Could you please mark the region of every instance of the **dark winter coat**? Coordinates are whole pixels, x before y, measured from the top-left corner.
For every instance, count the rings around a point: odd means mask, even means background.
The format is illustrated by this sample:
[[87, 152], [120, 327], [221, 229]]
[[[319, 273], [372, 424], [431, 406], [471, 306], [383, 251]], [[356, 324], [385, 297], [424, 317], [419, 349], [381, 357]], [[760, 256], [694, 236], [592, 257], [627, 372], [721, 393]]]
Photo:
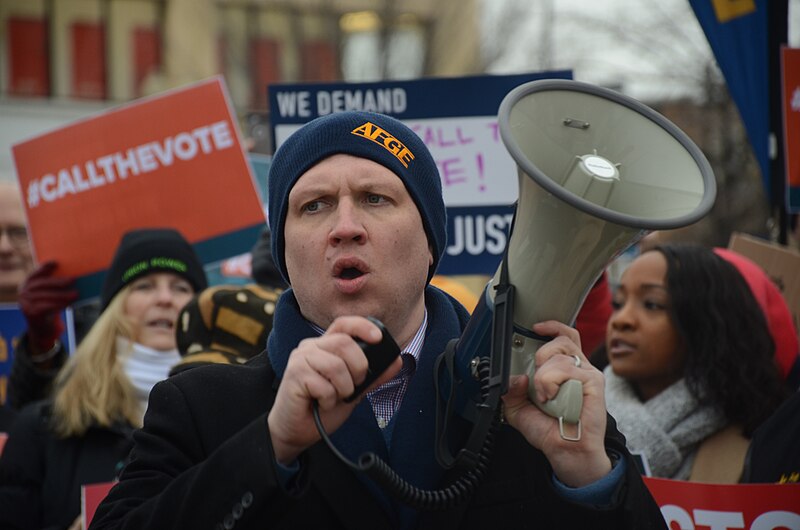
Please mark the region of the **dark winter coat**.
[[22, 409], [12, 427], [0, 461], [0, 528], [5, 530], [24, 529], [64, 529], [69, 527], [80, 513], [81, 486], [115, 479], [132, 447], [132, 427], [121, 425], [110, 428], [92, 427], [81, 437], [58, 438], [51, 429], [51, 401], [41, 401], [29, 405]]
[[[261, 354], [244, 366], [220, 365], [197, 367], [158, 384], [152, 391], [144, 428], [135, 434], [135, 447], [129, 465], [96, 514], [91, 529], [310, 528], [360, 529], [397, 528], [404, 522], [416, 528], [583, 528], [634, 529], [666, 528], [664, 520], [625, 449], [624, 439], [610, 421], [606, 442], [608, 449], [628, 459], [625, 475], [609, 507], [597, 508], [564, 500], [553, 488], [553, 472], [543, 454], [529, 445], [515, 429], [504, 425], [498, 433], [490, 469], [477, 493], [456, 508], [438, 512], [413, 512], [386, 496], [371, 481], [349, 469], [321, 442], [301, 454], [299, 473], [285, 486], [280, 482], [267, 425], [267, 415], [273, 403], [288, 355], [301, 338], [315, 335], [300, 313], [290, 290], [280, 300], [267, 355]], [[430, 287], [425, 294], [429, 320], [425, 341], [416, 372], [399, 411], [395, 414], [391, 445], [389, 450], [367, 400], [362, 401], [348, 420], [331, 438], [351, 460], [368, 450], [374, 451], [409, 481], [426, 489], [445, 486], [453, 475], [441, 469], [434, 459], [434, 404], [433, 363], [449, 339], [459, 336], [468, 318], [456, 301]], [[466, 424], [455, 427], [454, 434], [464, 433]]]

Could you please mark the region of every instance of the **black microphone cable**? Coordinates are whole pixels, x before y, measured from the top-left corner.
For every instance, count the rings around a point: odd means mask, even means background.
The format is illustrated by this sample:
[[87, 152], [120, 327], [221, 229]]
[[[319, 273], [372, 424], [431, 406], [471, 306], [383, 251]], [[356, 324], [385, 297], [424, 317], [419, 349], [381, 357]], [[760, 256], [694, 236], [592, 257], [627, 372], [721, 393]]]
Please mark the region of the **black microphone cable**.
[[[336, 448], [321, 422], [316, 399], [312, 405], [314, 421], [321, 437], [335, 456], [354, 471], [363, 472], [390, 494], [412, 508], [429, 511], [449, 509], [468, 499], [476, 489], [487, 471], [494, 442], [494, 433], [499, 422], [499, 406], [474, 466], [444, 489], [426, 490], [418, 488], [401, 477], [374, 452], [363, 453], [356, 462], [351, 461]], [[489, 382], [489, 361], [485, 359], [478, 364], [478, 371], [480, 378], [482, 399], [486, 399], [487, 390]]]

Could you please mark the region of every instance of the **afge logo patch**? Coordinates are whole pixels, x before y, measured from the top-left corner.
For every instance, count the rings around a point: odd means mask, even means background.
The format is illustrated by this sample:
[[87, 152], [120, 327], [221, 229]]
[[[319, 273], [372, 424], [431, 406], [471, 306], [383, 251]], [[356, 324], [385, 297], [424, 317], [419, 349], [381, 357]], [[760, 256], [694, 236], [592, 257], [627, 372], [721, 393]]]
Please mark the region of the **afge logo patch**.
[[391, 153], [407, 168], [410, 161], [415, 158], [413, 154], [405, 145], [387, 131], [377, 126], [370, 122], [367, 122], [351, 131], [352, 134], [363, 137], [376, 143], [384, 148]]

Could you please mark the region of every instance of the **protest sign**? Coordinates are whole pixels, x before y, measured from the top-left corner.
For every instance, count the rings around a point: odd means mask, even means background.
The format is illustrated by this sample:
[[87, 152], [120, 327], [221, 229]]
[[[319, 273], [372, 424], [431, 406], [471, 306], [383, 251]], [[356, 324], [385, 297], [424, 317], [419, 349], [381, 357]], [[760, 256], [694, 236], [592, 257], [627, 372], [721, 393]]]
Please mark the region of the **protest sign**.
[[[13, 362], [13, 355], [16, 342], [27, 328], [27, 323], [23, 314], [17, 304], [0, 304], [0, 406], [7, 401], [7, 388]], [[60, 314], [66, 329], [59, 339], [68, 353], [75, 350], [75, 339], [72, 309], [67, 309]]]
[[512, 205], [518, 196], [517, 167], [500, 138], [497, 122], [497, 114], [500, 103], [507, 93], [521, 84], [543, 78], [571, 78], [571, 71], [558, 71], [506, 76], [483, 76], [370, 83], [360, 83], [271, 85], [268, 90], [271, 111], [270, 118], [276, 147], [303, 124], [317, 117], [346, 110], [362, 110], [380, 112], [401, 120], [421, 137], [431, 152], [439, 170], [446, 205], [448, 209], [448, 245], [437, 272], [444, 275], [494, 274], [507, 242], [507, 235], [513, 215]]
[[782, 86], [783, 98], [784, 148], [786, 163], [786, 198], [788, 211], [800, 213], [800, 48], [792, 48], [782, 47], [781, 52]]
[[789, 308], [798, 338], [800, 341], [800, 273], [800, 253], [785, 246], [747, 234], [734, 232], [730, 238], [728, 248], [748, 258], [762, 268], [779, 289]]
[[263, 212], [239, 136], [238, 128], [222, 78], [216, 77], [209, 80], [130, 103], [15, 145], [12, 150], [20, 184], [26, 198], [25, 205], [35, 254], [39, 262], [56, 259], [59, 263], [58, 274], [78, 278], [77, 285], [83, 300], [99, 293], [103, 272], [109, 263], [122, 234], [129, 229], [149, 227], [172, 227], [178, 229], [194, 246], [201, 260], [209, 263], [245, 252], [251, 248], [264, 222]]
[[[251, 248], [245, 253], [218, 262], [204, 266], [208, 281], [211, 286], [223, 284], [230, 285], [245, 285], [253, 282], [251, 262]], [[247, 158], [255, 178], [257, 188], [266, 217], [267, 205], [267, 179], [272, 157], [268, 155], [253, 153], [248, 153]], [[253, 245], [257, 244], [254, 239]]]
[[668, 526], [674, 530], [731, 530], [735, 529], [754, 530], [800, 530], [800, 484], [746, 484], [724, 485], [699, 483], [655, 478], [642, 477], [660, 508]]
[[81, 486], [81, 510], [82, 528], [88, 528], [98, 507], [111, 489], [117, 483], [115, 481], [101, 483], [89, 484]]

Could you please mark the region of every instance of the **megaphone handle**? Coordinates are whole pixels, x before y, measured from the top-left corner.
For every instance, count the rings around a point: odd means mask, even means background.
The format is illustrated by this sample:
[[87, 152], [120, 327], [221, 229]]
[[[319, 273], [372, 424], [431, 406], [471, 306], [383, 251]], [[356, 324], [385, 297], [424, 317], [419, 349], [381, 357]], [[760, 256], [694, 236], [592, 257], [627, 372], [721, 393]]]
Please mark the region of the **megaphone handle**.
[[[555, 397], [543, 403], [537, 400], [533, 386], [533, 379], [531, 374], [528, 392], [529, 398], [537, 407], [547, 414], [555, 418], [559, 419], [559, 425], [562, 438], [567, 440], [576, 441], [580, 440], [581, 432], [580, 415], [583, 402], [582, 382], [574, 379], [568, 380], [561, 385]], [[572, 436], [566, 434], [564, 428], [564, 423], [573, 424], [577, 424], [577, 434]]]
[[518, 327], [513, 343], [511, 366], [511, 374], [525, 374], [529, 375], [528, 397], [540, 410], [560, 421], [562, 438], [569, 440], [576, 441], [575, 436], [568, 436], [564, 434], [563, 423], [576, 425], [578, 440], [580, 435], [580, 418], [583, 402], [583, 391], [582, 384], [579, 380], [571, 379], [562, 383], [555, 397], [543, 403], [537, 400], [533, 380], [535, 369], [535, 353], [540, 347], [552, 338], [541, 336], [529, 331], [522, 333]]

